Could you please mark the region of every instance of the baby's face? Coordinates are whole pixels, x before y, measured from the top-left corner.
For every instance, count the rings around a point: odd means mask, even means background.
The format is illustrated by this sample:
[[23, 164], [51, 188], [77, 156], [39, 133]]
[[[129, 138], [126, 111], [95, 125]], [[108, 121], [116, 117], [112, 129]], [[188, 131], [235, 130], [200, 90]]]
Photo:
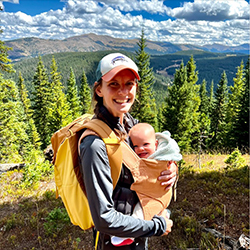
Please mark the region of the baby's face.
[[140, 135], [135, 137], [132, 136], [130, 137], [133, 144], [134, 150], [137, 155], [141, 158], [147, 158], [156, 151], [157, 143], [154, 136], [148, 137], [150, 136]]

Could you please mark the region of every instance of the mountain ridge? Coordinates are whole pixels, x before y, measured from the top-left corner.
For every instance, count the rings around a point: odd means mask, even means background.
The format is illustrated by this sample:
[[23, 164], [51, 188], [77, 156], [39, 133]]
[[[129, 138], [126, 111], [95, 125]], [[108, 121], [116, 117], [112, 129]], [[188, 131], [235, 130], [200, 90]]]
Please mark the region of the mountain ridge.
[[[139, 39], [129, 39], [115, 38], [111, 36], [103, 35], [97, 35], [93, 33], [70, 37], [62, 40], [49, 39], [45, 39], [33, 37], [22, 38], [13, 40], [5, 41], [5, 45], [14, 49], [9, 52], [9, 58], [14, 61], [17, 61], [24, 58], [30, 58], [42, 55], [64, 52], [89, 52], [111, 50], [124, 50], [130, 52], [135, 52], [138, 48], [137, 44]], [[176, 53], [176, 52], [190, 50], [197, 50], [221, 53], [236, 53], [249, 54], [249, 44], [244, 44], [237, 46], [227, 46], [219, 44], [212, 44], [200, 46], [188, 44], [173, 44], [169, 42], [165, 42], [146, 40], [147, 48], [144, 50], [151, 55], [160, 55]]]

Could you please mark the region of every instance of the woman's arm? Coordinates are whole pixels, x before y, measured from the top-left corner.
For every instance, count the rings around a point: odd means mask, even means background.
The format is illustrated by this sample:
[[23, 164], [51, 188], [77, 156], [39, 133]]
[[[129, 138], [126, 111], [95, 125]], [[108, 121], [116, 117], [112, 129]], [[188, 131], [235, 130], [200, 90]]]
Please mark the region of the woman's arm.
[[152, 220], [148, 221], [137, 219], [131, 216], [122, 214], [114, 209], [114, 203], [112, 198], [113, 190], [110, 168], [105, 145], [103, 141], [99, 137], [90, 135], [84, 138], [80, 146], [80, 159], [86, 191], [92, 216], [96, 229], [107, 234], [123, 237], [146, 237], [156, 235], [162, 235], [166, 230], [166, 220], [162, 217], [155, 216]]

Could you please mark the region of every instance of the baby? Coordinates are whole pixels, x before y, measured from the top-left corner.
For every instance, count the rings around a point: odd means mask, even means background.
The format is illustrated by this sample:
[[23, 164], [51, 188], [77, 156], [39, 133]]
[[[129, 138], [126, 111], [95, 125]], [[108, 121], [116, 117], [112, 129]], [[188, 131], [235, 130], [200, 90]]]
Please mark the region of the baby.
[[[182, 158], [179, 148], [176, 142], [170, 136], [170, 134], [167, 130], [162, 133], [155, 133], [154, 128], [150, 124], [146, 123], [140, 123], [131, 128], [129, 134], [130, 138], [133, 145], [133, 148], [136, 154], [141, 158], [145, 158], [158, 160], [175, 161], [180, 161]], [[111, 241], [113, 245], [118, 246], [128, 245], [132, 243], [134, 239], [132, 238], [124, 238], [112, 236]], [[141, 207], [140, 203], [137, 203], [133, 211], [132, 217], [133, 216], [137, 218], [144, 219], [142, 207]], [[169, 217], [171, 212], [167, 209]]]

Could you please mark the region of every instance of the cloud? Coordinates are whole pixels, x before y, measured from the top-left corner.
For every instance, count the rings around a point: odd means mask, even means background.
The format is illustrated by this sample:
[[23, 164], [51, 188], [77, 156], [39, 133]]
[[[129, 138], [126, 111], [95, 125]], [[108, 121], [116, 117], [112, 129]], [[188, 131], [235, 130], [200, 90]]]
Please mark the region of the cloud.
[[16, 4], [19, 4], [19, 0], [3, 0], [0, 2], [8, 2]]
[[66, 5], [66, 7], [65, 9], [67, 14], [73, 13], [78, 15], [82, 15], [92, 13], [97, 13], [101, 11], [101, 7], [97, 4], [99, 3], [95, 1], [85, 1], [73, 0], [69, 0]]
[[4, 0], [0, 1], [0, 7], [4, 9], [3, 1], [4, 2], [9, 2], [15, 4], [19, 4], [19, 0]]
[[19, 0], [4, 0], [0, 1], [0, 8], [4, 10], [4, 7], [3, 2], [9, 2], [15, 4], [19, 4]]
[[[16, 39], [23, 37], [36, 37], [50, 39], [63, 39], [68, 37], [90, 33], [95, 33], [101, 35], [108, 35], [120, 38], [140, 38], [142, 26], [145, 31], [145, 35], [148, 40], [172, 42], [173, 43], [190, 43], [198, 45], [209, 44], [216, 42], [231, 45], [236, 45], [249, 42], [249, 19], [245, 19], [245, 14], [249, 8], [249, 4], [245, 1], [224, 1], [220, 0], [208, 1], [196, 0], [193, 2], [184, 3], [182, 7], [172, 9], [163, 4], [168, 1], [152, 0], [147, 0], [143, 1], [137, 0], [130, 1], [104, 0], [100, 2], [96, 0], [64, 0], [65, 4], [62, 9], [52, 10], [33, 16], [28, 15], [19, 11], [15, 13], [1, 12], [1, 27], [3, 30], [4, 40]], [[165, 21], [157, 21], [147, 17], [145, 13], [155, 14], [157, 13], [165, 17]], [[140, 14], [143, 9], [144, 15]], [[171, 20], [168, 15], [173, 17]]]
[[164, 6], [164, 1], [160, 0], [147, 0], [131, 1], [127, 1], [105, 0], [107, 1], [102, 1], [103, 3], [118, 9], [121, 11], [127, 12], [134, 11], [145, 11], [152, 14], [156, 13], [159, 14], [163, 14], [170, 10], [170, 8], [165, 5]]
[[197, 20], [218, 21], [230, 20], [235, 19], [249, 19], [249, 5], [246, 1], [238, 0], [208, 0], [210, 1], [204, 0], [195, 0], [193, 3], [189, 2], [185, 2], [183, 7], [179, 7], [169, 11], [168, 13], [171, 17], [179, 18], [191, 21]]

